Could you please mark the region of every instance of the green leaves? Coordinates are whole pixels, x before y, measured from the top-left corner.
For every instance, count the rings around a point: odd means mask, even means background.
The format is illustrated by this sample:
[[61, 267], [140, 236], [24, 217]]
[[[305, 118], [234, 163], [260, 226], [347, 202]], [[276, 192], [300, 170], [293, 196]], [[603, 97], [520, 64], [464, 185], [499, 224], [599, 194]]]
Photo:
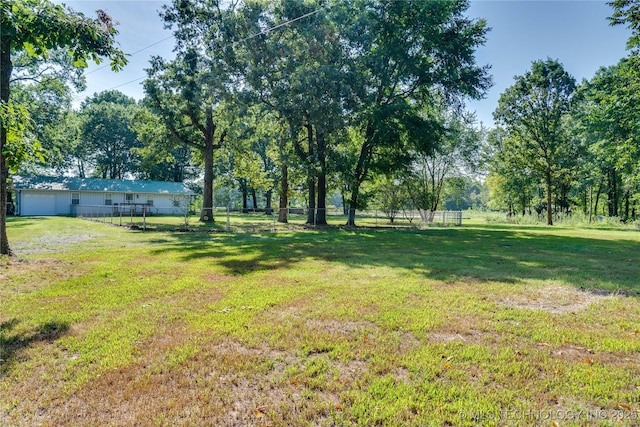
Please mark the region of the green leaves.
[[131, 122], [135, 113], [136, 107], [135, 100], [117, 91], [105, 91], [86, 100], [83, 104], [81, 113], [82, 123], [81, 129], [83, 144], [88, 147], [89, 159], [94, 165], [96, 174], [104, 178], [115, 179], [123, 179], [127, 173], [133, 173], [137, 171], [138, 158], [134, 149], [140, 146], [136, 133], [131, 127]]
[[612, 26], [613, 25], [625, 25], [633, 32], [627, 43], [627, 49], [640, 49], [640, 1], [636, 0], [614, 0], [607, 3], [615, 10], [612, 16], [608, 18]]
[[33, 136], [33, 123], [27, 109], [24, 105], [18, 105], [11, 103], [0, 103], [0, 123], [8, 130], [6, 139], [6, 143], [2, 148], [2, 154], [10, 171], [15, 173], [20, 165], [28, 159], [35, 158], [44, 161], [40, 143]]
[[580, 105], [575, 114], [580, 123], [580, 129], [590, 156], [588, 160], [592, 175], [606, 181], [609, 188], [608, 194], [611, 198], [612, 214], [617, 214], [618, 206], [616, 200], [624, 188], [625, 193], [636, 192], [640, 182], [640, 149], [638, 145], [640, 138], [640, 126], [637, 121], [640, 114], [640, 71], [638, 71], [638, 56], [631, 55], [614, 66], [601, 68], [591, 80], [583, 85], [580, 90], [582, 98]]
[[563, 179], [567, 167], [562, 166], [570, 163], [575, 151], [572, 146], [572, 140], [567, 137], [563, 123], [563, 119], [570, 111], [576, 86], [574, 78], [567, 73], [558, 61], [548, 59], [544, 61], [534, 61], [531, 69], [522, 76], [516, 76], [515, 83], [500, 96], [499, 105], [493, 114], [496, 121], [505, 128], [513, 149], [522, 160], [522, 164], [527, 165], [535, 171], [539, 180], [545, 183], [547, 217], [547, 224], [552, 225], [552, 196], [553, 186]]
[[10, 38], [11, 50], [15, 53], [25, 49], [31, 56], [46, 57], [49, 50], [67, 46], [70, 52], [78, 66], [86, 66], [87, 60], [95, 60], [101, 57], [109, 57], [112, 62], [112, 68], [119, 69], [127, 63], [126, 57], [115, 45], [114, 37], [117, 33], [114, 27], [106, 24], [111, 22], [110, 18], [102, 12], [97, 19], [90, 19], [62, 5], [53, 4], [47, 0], [15, 0], [11, 6], [11, 12], [4, 5], [1, 12], [3, 26], [2, 35]]

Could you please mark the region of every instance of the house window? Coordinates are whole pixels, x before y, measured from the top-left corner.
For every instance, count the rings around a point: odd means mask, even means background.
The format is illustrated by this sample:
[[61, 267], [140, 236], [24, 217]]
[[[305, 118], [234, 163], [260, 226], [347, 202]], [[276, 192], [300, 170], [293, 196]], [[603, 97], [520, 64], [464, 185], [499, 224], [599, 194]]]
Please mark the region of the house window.
[[71, 204], [74, 205], [79, 205], [80, 203], [80, 196], [79, 192], [72, 192], [71, 195]]
[[105, 197], [104, 202], [105, 205], [112, 205], [112, 194], [110, 193], [105, 193]]
[[133, 194], [129, 193], [128, 192], [125, 196], [125, 199], [126, 203], [133, 203]]
[[147, 205], [149, 206], [153, 206], [153, 200], [152, 196], [147, 196]]
[[173, 199], [172, 203], [173, 205], [173, 207], [180, 207], [180, 200], [178, 199]]

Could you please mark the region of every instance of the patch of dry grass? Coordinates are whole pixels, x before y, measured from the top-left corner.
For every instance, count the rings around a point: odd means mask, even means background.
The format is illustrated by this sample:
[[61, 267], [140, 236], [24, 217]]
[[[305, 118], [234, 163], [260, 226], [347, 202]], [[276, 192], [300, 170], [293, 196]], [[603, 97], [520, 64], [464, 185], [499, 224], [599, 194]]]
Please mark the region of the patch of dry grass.
[[570, 312], [573, 313], [586, 309], [595, 303], [603, 302], [607, 299], [614, 298], [614, 294], [606, 291], [599, 291], [583, 290], [564, 285], [554, 285], [551, 284], [531, 289], [525, 289], [518, 293], [513, 293], [503, 298], [500, 303], [513, 307], [547, 311], [551, 313], [558, 314]]

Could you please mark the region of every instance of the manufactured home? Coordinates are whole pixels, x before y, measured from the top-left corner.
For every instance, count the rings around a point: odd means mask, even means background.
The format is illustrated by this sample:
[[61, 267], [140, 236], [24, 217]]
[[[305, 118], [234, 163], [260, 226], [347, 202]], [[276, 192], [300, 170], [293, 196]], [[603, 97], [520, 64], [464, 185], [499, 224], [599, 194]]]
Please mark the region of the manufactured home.
[[52, 216], [57, 215], [80, 216], [121, 212], [139, 214], [143, 212], [152, 215], [183, 215], [190, 205], [194, 194], [184, 183], [136, 180], [119, 180], [65, 177], [12, 176], [12, 187], [15, 214], [23, 216]]

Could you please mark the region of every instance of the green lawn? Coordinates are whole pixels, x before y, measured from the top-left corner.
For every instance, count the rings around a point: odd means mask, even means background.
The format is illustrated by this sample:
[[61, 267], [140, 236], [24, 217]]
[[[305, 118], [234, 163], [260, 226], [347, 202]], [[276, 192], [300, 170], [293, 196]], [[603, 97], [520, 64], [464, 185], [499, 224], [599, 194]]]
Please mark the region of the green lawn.
[[322, 425], [454, 426], [475, 425], [640, 425], [640, 233], [633, 231], [488, 224], [478, 221], [461, 227], [409, 230], [337, 229], [231, 233], [144, 232], [70, 218], [10, 218], [8, 227], [15, 258], [0, 260], [0, 425], [115, 425], [146, 426], [257, 425], [261, 426]]

